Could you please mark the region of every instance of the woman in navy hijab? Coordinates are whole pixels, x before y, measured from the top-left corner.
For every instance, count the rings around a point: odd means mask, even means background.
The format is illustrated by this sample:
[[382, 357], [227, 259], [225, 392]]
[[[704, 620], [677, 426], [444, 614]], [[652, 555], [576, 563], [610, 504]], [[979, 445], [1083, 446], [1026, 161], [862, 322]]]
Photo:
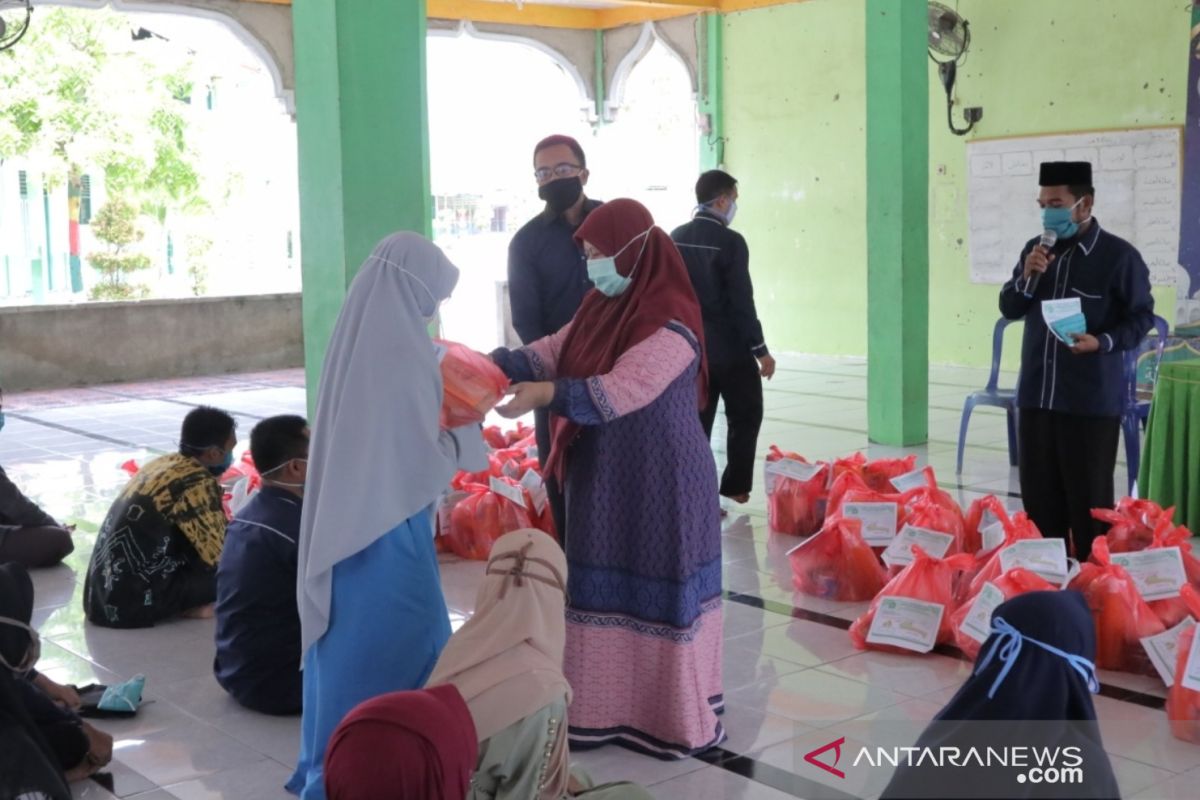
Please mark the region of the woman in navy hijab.
[[[909, 762], [902, 762], [882, 796], [883, 800], [950, 798], [1069, 798], [1080, 800], [1113, 800], [1121, 796], [1103, 745], [1091, 695], [1099, 689], [1094, 668], [1096, 639], [1093, 618], [1082, 595], [1073, 591], [1048, 591], [1023, 594], [1000, 605], [993, 614], [991, 635], [982, 648], [972, 675], [920, 736], [915, 747], [933, 749], [944, 757], [948, 748], [957, 748], [961, 766], [916, 764], [922, 749]], [[996, 765], [1006, 756], [1008, 765]]]

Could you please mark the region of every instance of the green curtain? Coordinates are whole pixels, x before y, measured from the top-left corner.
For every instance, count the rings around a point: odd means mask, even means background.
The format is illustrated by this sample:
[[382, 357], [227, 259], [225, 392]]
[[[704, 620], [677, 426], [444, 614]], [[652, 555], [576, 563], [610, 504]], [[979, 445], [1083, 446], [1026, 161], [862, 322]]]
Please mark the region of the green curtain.
[[1154, 500], [1164, 507], [1176, 506], [1175, 521], [1188, 526], [1194, 534], [1200, 535], [1200, 359], [1162, 365], [1154, 395], [1145, 446], [1140, 466], [1139, 495]]

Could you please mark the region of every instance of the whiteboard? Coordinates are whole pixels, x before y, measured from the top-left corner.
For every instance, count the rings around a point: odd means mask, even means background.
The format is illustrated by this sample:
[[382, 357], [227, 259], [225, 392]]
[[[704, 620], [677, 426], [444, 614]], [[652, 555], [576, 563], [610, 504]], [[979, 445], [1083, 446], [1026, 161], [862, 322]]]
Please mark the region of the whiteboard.
[[1045, 161], [1091, 161], [1096, 194], [1094, 214], [1104, 229], [1135, 244], [1147, 263], [1153, 283], [1175, 285], [1178, 263], [1181, 139], [1178, 127], [1038, 136], [967, 142], [967, 164], [970, 279], [976, 283], [1001, 284], [1009, 280], [1024, 244], [1043, 230], [1037, 201], [1039, 164]]

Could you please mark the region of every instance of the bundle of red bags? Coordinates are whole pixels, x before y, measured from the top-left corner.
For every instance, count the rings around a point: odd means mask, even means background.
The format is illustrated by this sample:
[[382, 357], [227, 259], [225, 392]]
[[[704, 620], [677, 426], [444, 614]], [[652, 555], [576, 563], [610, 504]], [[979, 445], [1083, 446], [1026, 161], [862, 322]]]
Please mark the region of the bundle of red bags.
[[[1025, 593], [1036, 591], [1053, 591], [1059, 588], [1032, 571], [1017, 566], [989, 583], [999, 591], [1003, 602]], [[969, 658], [975, 660], [983, 643], [964, 628], [964, 624], [972, 614], [976, 602], [986, 590], [986, 583], [979, 592], [963, 602], [950, 618], [957, 647]], [[982, 627], [986, 630], [990, 630], [990, 615]]]
[[772, 446], [767, 457], [768, 470], [765, 476], [765, 483], [768, 507], [768, 521], [771, 529], [781, 533], [797, 536], [807, 536], [821, 529], [825, 515], [825, 504], [827, 495], [828, 467], [824, 464], [808, 481], [771, 471], [771, 464], [786, 460], [808, 465], [808, 461], [798, 454], [781, 451], [778, 447]]
[[886, 580], [884, 569], [874, 552], [861, 537], [861, 521], [831, 516], [819, 532], [793, 550], [790, 554], [794, 585], [797, 590], [808, 595], [839, 601], [865, 601], [871, 599], [884, 587]]
[[[1196, 633], [1195, 625], [1182, 633], [1178, 643], [1173, 682], [1169, 690], [1166, 707], [1171, 731], [1176, 738], [1193, 743], [1200, 744], [1200, 691], [1184, 686], [1184, 681]], [[1194, 586], [1186, 585], [1180, 594], [1194, 620], [1200, 620], [1200, 593]]]
[[466, 496], [455, 504], [450, 513], [450, 525], [441, 538], [450, 552], [467, 559], [486, 561], [496, 540], [507, 533], [535, 527], [527, 506], [518, 504], [491, 491], [488, 486], [473, 484], [465, 487]]
[[440, 421], [442, 429], [450, 429], [470, 424], [483, 422], [486, 416], [502, 399], [510, 384], [508, 379], [489, 357], [474, 351], [464, 345], [436, 339], [436, 344], [445, 350], [440, 363], [440, 369], [443, 381], [443, 402]]
[[973, 563], [972, 557], [966, 554], [960, 554], [941, 559], [929, 556], [919, 547], [913, 547], [914, 560], [886, 584], [872, 602], [867, 612], [858, 618], [851, 626], [849, 630], [852, 641], [859, 650], [869, 648], [900, 653], [914, 652], [904, 648], [868, 643], [867, 637], [882, 601], [889, 597], [904, 597], [941, 605], [943, 610], [935, 644], [951, 643], [955, 635], [951, 622], [951, 613], [954, 607], [953, 588], [956, 574]]
[[505, 432], [498, 426], [489, 426], [483, 429], [483, 437], [488, 446], [495, 450], [502, 450], [518, 446], [528, 447], [536, 447], [534, 430], [520, 422], [515, 430]]
[[1141, 644], [1141, 639], [1163, 633], [1166, 629], [1162, 621], [1142, 597], [1134, 581], [1125, 569], [1111, 562], [1106, 540], [1101, 536], [1093, 543], [1092, 561], [1082, 565], [1080, 573], [1071, 584], [1071, 588], [1083, 592], [1095, 620], [1097, 640], [1096, 668], [1157, 676], [1157, 672]]

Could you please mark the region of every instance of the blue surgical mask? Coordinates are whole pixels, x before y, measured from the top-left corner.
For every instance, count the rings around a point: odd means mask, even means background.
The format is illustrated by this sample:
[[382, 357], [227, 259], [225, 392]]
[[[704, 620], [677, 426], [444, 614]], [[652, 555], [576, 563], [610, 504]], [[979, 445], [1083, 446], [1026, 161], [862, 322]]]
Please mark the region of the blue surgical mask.
[[[587, 263], [588, 277], [599, 291], [609, 297], [617, 297], [624, 293], [630, 285], [648, 241], [648, 236], [653, 227], [632, 239], [613, 256], [594, 259], [589, 259]], [[616, 257], [639, 239], [643, 240], [642, 247], [628, 277], [620, 275], [616, 265]]]
[[732, 201], [730, 206], [725, 218], [727, 224], [732, 224], [737, 211], [737, 205], [736, 201]]
[[1042, 209], [1042, 219], [1044, 228], [1055, 231], [1059, 240], [1070, 239], [1078, 233], [1079, 224], [1072, 220], [1073, 210], [1082, 202], [1082, 198], [1070, 207], [1048, 207]]
[[226, 451], [225, 455], [221, 463], [217, 465], [209, 466], [208, 469], [214, 476], [219, 478], [221, 476], [233, 465], [233, 455], [232, 451]]

